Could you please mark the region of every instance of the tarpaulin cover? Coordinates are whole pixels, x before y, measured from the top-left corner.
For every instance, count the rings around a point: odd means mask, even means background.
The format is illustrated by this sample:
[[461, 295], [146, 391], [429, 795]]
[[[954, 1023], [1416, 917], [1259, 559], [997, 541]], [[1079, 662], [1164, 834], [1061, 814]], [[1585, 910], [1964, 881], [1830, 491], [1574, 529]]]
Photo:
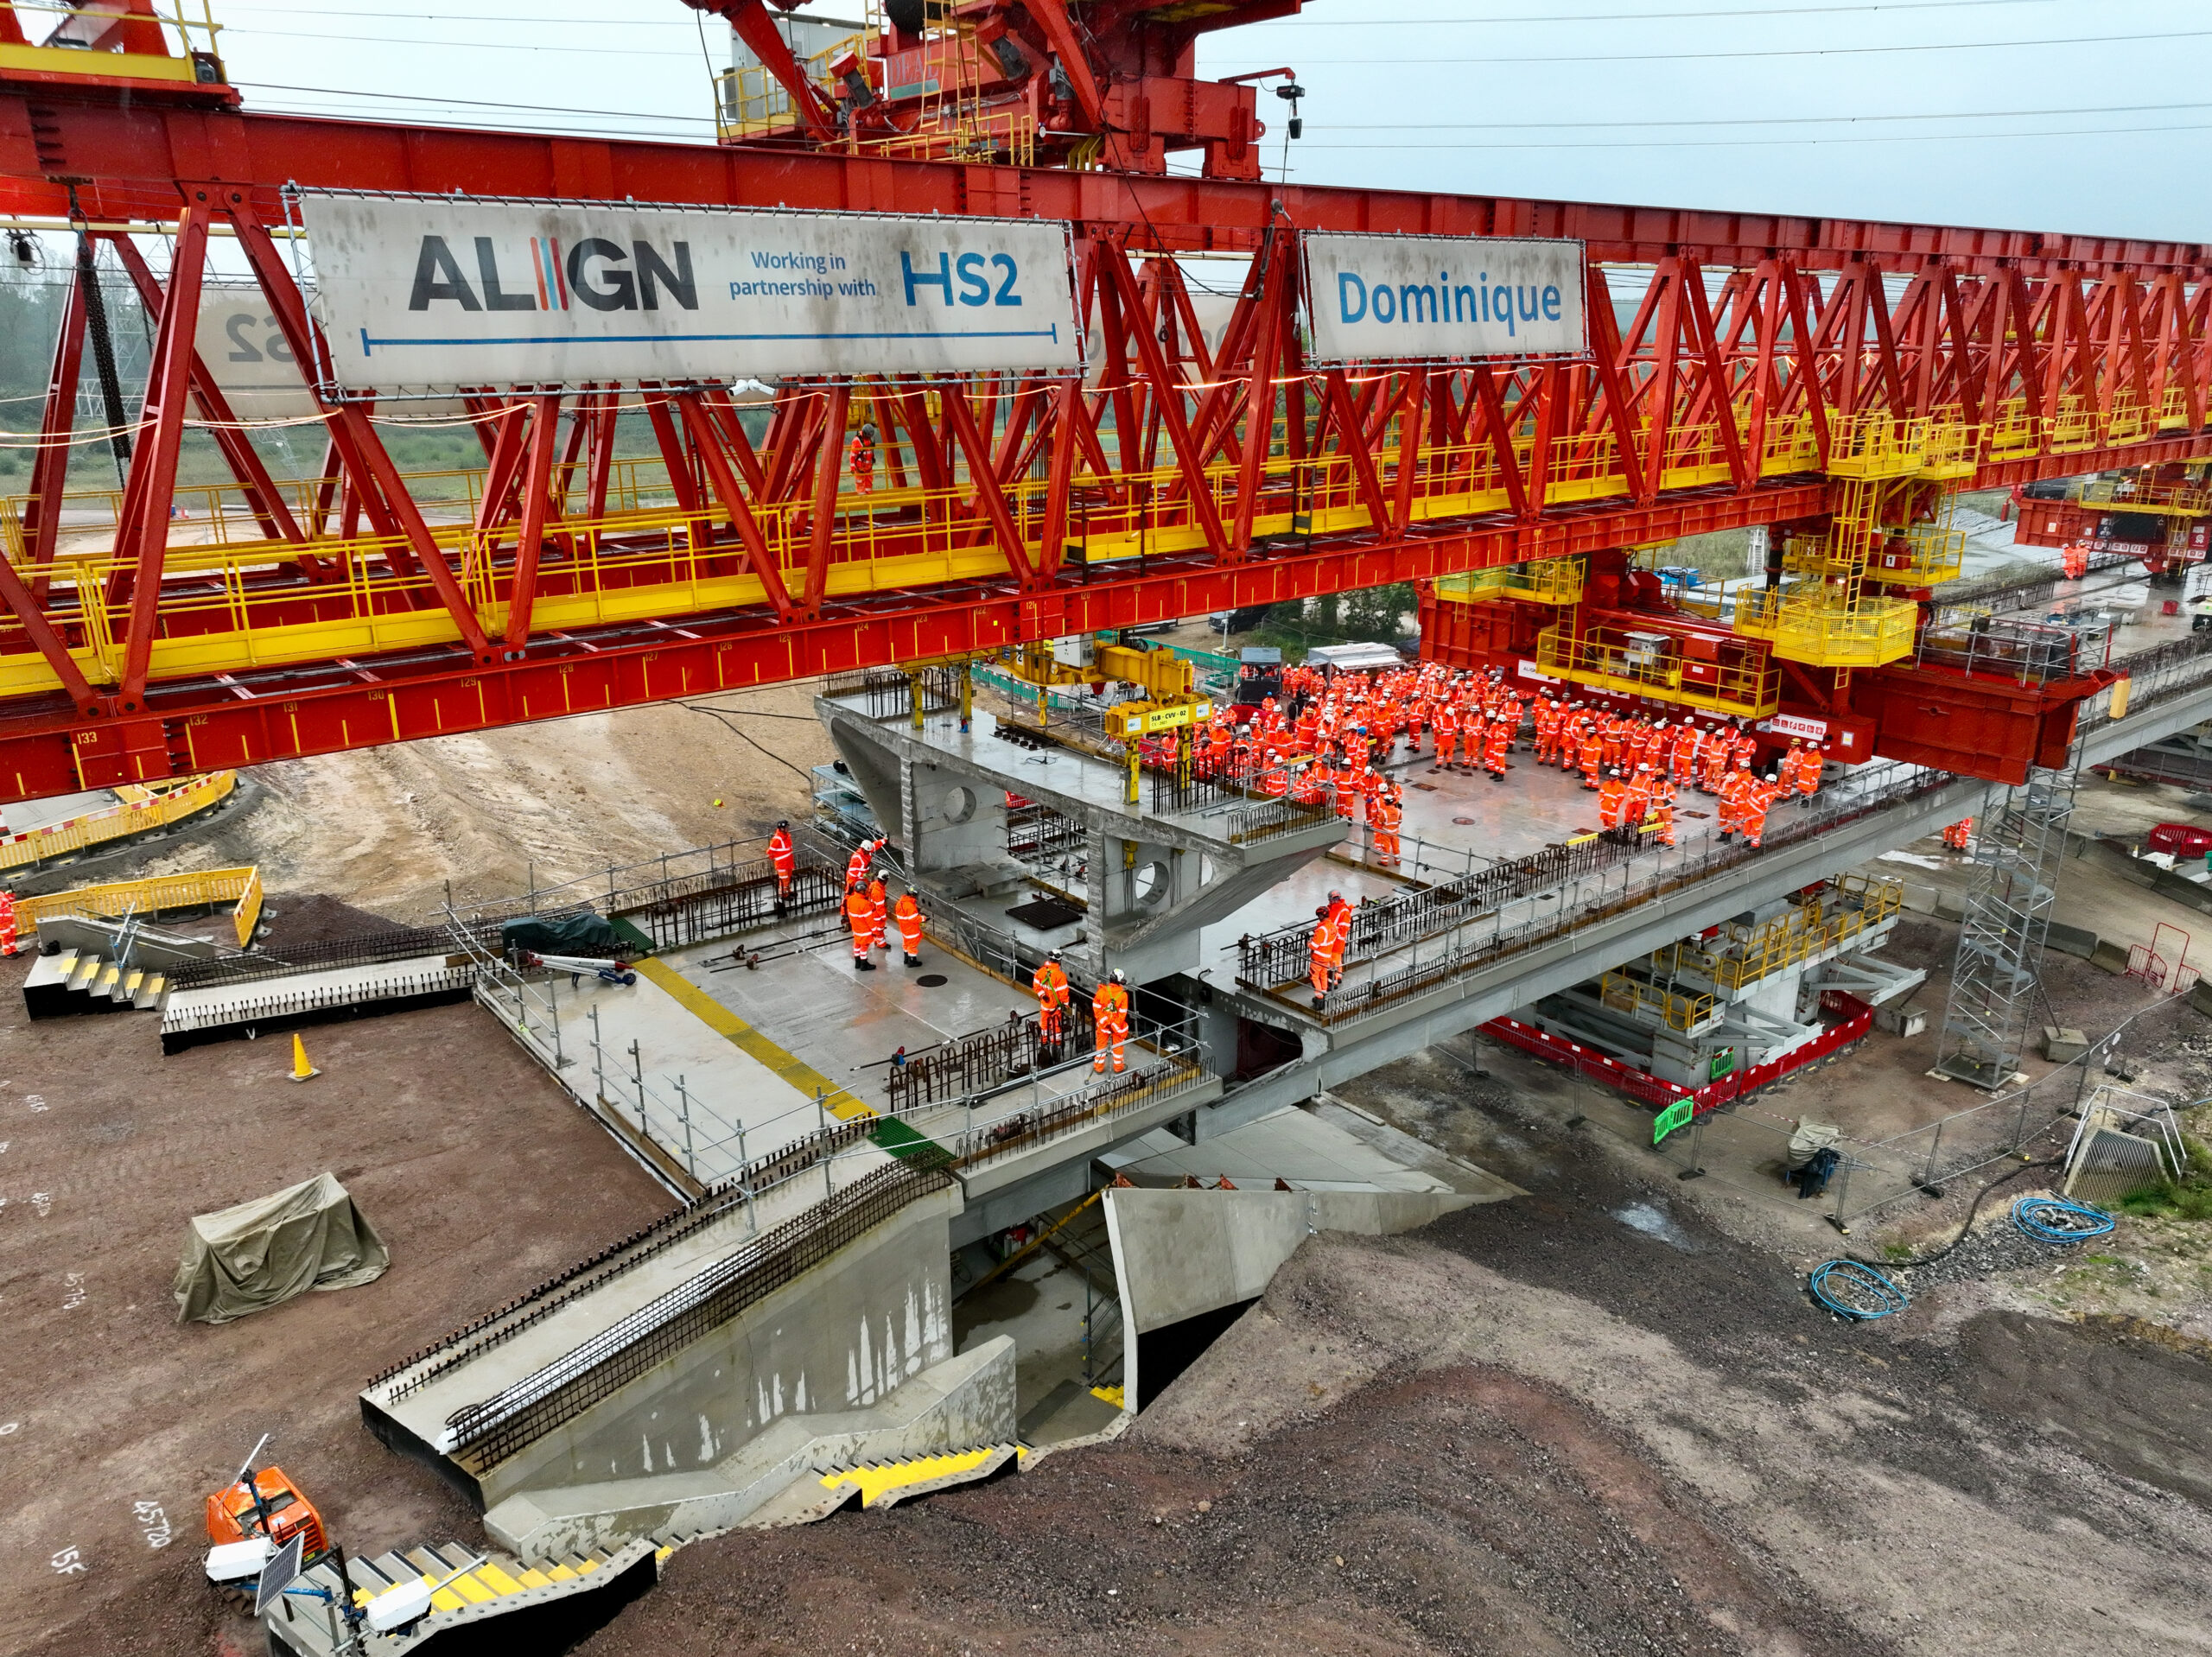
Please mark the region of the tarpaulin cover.
[[571, 916], [530, 917], [506, 922], [501, 927], [502, 945], [534, 953], [598, 958], [626, 958], [632, 948], [612, 924], [594, 913], [587, 911]]
[[385, 1273], [389, 1251], [338, 1181], [327, 1172], [285, 1190], [191, 1220], [189, 1241], [172, 1284], [179, 1320], [221, 1324], [276, 1305], [308, 1290], [340, 1290], [368, 1283]]

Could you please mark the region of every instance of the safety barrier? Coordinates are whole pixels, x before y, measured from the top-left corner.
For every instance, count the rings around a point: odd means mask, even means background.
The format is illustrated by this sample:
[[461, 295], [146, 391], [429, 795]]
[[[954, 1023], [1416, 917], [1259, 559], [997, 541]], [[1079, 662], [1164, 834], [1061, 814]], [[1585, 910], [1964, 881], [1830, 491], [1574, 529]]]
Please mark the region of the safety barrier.
[[181, 820], [218, 803], [234, 791], [237, 773], [226, 771], [209, 773], [163, 790], [131, 790], [138, 797], [124, 799], [115, 806], [22, 833], [0, 837], [0, 871], [29, 867], [92, 846], [143, 833]]
[[57, 894], [19, 898], [15, 905], [18, 927], [28, 932], [43, 923], [63, 918], [116, 918], [149, 916], [167, 911], [229, 905], [234, 933], [240, 949], [249, 944], [257, 924], [264, 894], [257, 865], [84, 886]]
[[480, 1475], [590, 1407], [781, 1287], [785, 1286], [918, 1199], [951, 1186], [953, 1177], [942, 1167], [906, 1159], [874, 1170], [794, 1218], [772, 1228], [499, 1394], [453, 1413], [447, 1419], [448, 1453], [467, 1470]]
[[[1352, 911], [1352, 930], [1345, 949], [1345, 962], [1351, 964], [1446, 932], [1497, 909], [1507, 902], [1621, 861], [1656, 842], [1656, 829], [1623, 828], [1582, 836], [1382, 902], [1361, 904]], [[1250, 987], [1271, 991], [1308, 976], [1312, 924], [1302, 924], [1267, 934], [1239, 939], [1238, 981]]]
[[748, 1210], [762, 1195], [863, 1140], [879, 1125], [871, 1118], [857, 1118], [818, 1131], [739, 1171], [671, 1212], [375, 1374], [367, 1384], [372, 1388], [404, 1376], [385, 1396], [394, 1404], [454, 1368], [482, 1355], [580, 1297], [648, 1261], [730, 1214]]

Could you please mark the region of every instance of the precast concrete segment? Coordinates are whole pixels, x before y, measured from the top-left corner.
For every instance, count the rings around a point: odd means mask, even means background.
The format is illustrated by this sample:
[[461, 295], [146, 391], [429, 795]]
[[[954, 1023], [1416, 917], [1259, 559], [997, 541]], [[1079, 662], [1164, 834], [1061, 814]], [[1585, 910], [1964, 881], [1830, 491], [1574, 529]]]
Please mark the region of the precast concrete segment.
[[[872, 1464], [911, 1464], [933, 1457], [972, 1457], [969, 1476], [979, 1476], [1002, 1462], [1014, 1435], [1016, 1398], [1013, 1342], [1002, 1336], [927, 1366], [869, 1407], [785, 1414], [720, 1461], [614, 1480], [534, 1487], [502, 1500], [485, 1514], [487, 1534], [525, 1559], [582, 1552], [631, 1536], [694, 1535], [734, 1528], [802, 1494], [818, 1496], [836, 1479]], [[914, 1477], [950, 1480], [962, 1470], [941, 1467]], [[807, 1517], [817, 1517], [839, 1504], [808, 1502]]]
[[[1396, 1235], [1479, 1202], [1503, 1198], [1458, 1192], [1389, 1192], [1199, 1190], [1116, 1188], [1107, 1190], [1103, 1206], [1127, 1330], [1140, 1334], [1260, 1296], [1278, 1268], [1311, 1236], [1332, 1230], [1369, 1235]], [[1130, 1341], [1123, 1355], [1123, 1407], [1133, 1412], [1145, 1401], [1139, 1348]]]

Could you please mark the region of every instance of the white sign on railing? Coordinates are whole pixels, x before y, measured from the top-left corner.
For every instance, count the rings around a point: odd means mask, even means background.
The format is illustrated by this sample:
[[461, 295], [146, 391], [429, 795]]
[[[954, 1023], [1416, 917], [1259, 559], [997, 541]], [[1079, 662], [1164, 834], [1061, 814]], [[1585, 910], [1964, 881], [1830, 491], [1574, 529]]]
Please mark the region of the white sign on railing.
[[331, 354], [319, 371], [334, 390], [349, 396], [451, 390], [464, 385], [575, 386], [588, 382], [732, 380], [792, 376], [1081, 371], [1083, 342], [1076, 322], [1068, 225], [1058, 221], [929, 217], [303, 193], [299, 202], [315, 267], [315, 307]]
[[1303, 237], [1314, 340], [1313, 360], [1325, 364], [1396, 359], [1431, 361], [1583, 353], [1586, 348], [1585, 301], [1586, 248], [1580, 240], [1431, 236], [1391, 236], [1312, 232]]

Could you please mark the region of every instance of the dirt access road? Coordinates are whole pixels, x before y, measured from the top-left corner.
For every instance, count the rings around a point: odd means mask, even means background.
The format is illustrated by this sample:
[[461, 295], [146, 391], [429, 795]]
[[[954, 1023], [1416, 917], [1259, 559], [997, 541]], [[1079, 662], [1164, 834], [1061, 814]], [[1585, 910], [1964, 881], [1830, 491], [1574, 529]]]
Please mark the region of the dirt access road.
[[[673, 1203], [484, 1012], [467, 1003], [304, 1032], [321, 1077], [294, 1086], [284, 1039], [219, 1044], [163, 1058], [151, 1013], [27, 1021], [16, 990], [27, 958], [0, 965], [0, 1652], [71, 1657], [258, 1653], [258, 1630], [221, 1614], [201, 1575], [203, 1495], [222, 1484], [263, 1432], [275, 1434], [270, 1455], [315, 1501], [337, 1539], [356, 1552], [481, 1535], [476, 1518], [428, 1470], [385, 1451], [362, 1426], [356, 1394], [372, 1374], [665, 1212]], [[391, 1267], [377, 1282], [338, 1293], [313, 1293], [221, 1327], [177, 1324], [168, 1288], [191, 1216], [264, 1194], [327, 1170], [339, 1175], [391, 1248]], [[276, 943], [305, 920], [345, 919], [341, 905], [277, 895]]]
[[1523, 1184], [1530, 1197], [1470, 1209], [1402, 1240], [1313, 1239], [1255, 1307], [1114, 1444], [1050, 1458], [1027, 1475], [797, 1530], [695, 1544], [671, 1560], [666, 1582], [582, 1649], [595, 1657], [635, 1653], [1374, 1654], [2022, 1654], [2060, 1648], [2201, 1653], [2212, 1617], [2212, 1371], [2198, 1358], [2011, 1310], [1981, 1282], [1945, 1287], [1890, 1323], [1849, 1327], [1814, 1310], [1792, 1262], [1716, 1230], [1669, 1177], [1642, 1178], [1567, 1120], [1574, 1083], [1530, 1065], [1475, 1082], [1430, 1054], [1382, 1074], [1362, 1102]]

